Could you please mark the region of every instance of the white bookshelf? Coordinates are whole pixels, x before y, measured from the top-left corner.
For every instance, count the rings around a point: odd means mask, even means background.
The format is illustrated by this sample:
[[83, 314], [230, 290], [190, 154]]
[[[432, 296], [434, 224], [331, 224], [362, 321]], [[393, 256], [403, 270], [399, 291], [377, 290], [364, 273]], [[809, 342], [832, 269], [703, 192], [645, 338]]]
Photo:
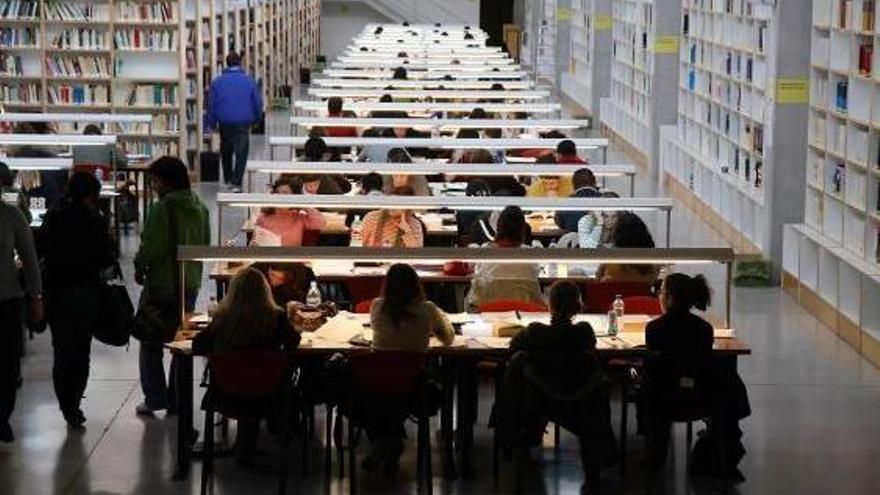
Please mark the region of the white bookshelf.
[[608, 69], [611, 62], [611, 31], [613, 23], [611, 15], [611, 0], [573, 0], [569, 25], [570, 58], [567, 69], [563, 70], [560, 77], [560, 89], [564, 94], [583, 108], [587, 113], [595, 118], [599, 115], [599, 99], [609, 96], [610, 75]]
[[789, 280], [788, 287], [797, 294], [803, 304], [821, 315], [834, 315], [836, 321], [827, 321], [841, 336], [875, 362], [880, 362], [880, 315], [876, 303], [880, 298], [880, 149], [880, 55], [876, 50], [880, 37], [877, 20], [880, 9], [878, 2], [869, 0], [812, 0], [810, 63], [809, 133], [805, 163], [805, 194], [803, 224], [788, 226], [786, 232], [786, 252], [797, 250], [797, 256], [790, 256], [783, 268]]

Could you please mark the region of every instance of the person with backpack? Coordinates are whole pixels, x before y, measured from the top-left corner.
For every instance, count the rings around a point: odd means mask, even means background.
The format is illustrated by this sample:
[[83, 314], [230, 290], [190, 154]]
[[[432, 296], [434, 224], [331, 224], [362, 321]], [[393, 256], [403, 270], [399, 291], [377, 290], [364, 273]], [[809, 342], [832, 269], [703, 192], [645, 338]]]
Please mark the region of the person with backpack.
[[[151, 311], [164, 315], [164, 328], [159, 329], [161, 335], [144, 335], [134, 331], [134, 337], [141, 339], [139, 359], [140, 380], [145, 399], [136, 409], [139, 415], [151, 415], [156, 411], [176, 407], [170, 395], [163, 365], [164, 341], [170, 340], [180, 323], [180, 291], [184, 290], [186, 311], [192, 311], [202, 279], [202, 264], [197, 262], [188, 262], [184, 268], [185, 286], [179, 287], [177, 248], [182, 245], [208, 245], [210, 241], [209, 212], [191, 189], [189, 175], [185, 166], [177, 157], [164, 156], [150, 164], [149, 173], [159, 199], [150, 208], [141, 238], [140, 246], [134, 260], [136, 281], [143, 286], [134, 330], [145, 328], [142, 316]], [[174, 368], [173, 364], [171, 372], [173, 380]]]
[[93, 173], [82, 171], [73, 174], [68, 182], [65, 194], [60, 201], [45, 217], [39, 241], [44, 262], [48, 312], [53, 346], [53, 384], [61, 411], [66, 421], [73, 429], [81, 430], [86, 420], [80, 405], [88, 382], [92, 333], [98, 323], [101, 275], [103, 271], [116, 265], [115, 243], [111, 239], [107, 219], [101, 214], [98, 203], [101, 185]]

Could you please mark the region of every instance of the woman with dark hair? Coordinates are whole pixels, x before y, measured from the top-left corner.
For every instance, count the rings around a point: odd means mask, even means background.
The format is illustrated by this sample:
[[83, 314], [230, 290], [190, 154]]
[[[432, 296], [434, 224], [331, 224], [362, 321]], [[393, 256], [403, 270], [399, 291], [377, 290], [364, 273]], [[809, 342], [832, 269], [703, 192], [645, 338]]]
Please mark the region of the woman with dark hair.
[[[372, 350], [380, 351], [427, 352], [430, 338], [435, 337], [444, 345], [451, 345], [454, 340], [454, 329], [447, 316], [433, 303], [426, 300], [421, 282], [415, 270], [407, 264], [394, 264], [389, 268], [384, 283], [381, 297], [374, 300], [371, 309], [370, 321], [373, 332]], [[403, 424], [408, 411], [401, 411], [397, 414], [386, 413], [369, 421], [367, 430], [372, 443], [372, 450], [368, 458], [364, 460], [363, 467], [373, 470], [381, 464], [386, 473], [395, 473], [403, 450], [404, 429]]]
[[94, 175], [86, 172], [76, 172], [69, 179], [64, 197], [45, 217], [39, 240], [46, 267], [45, 277], [49, 319], [52, 338], [54, 362], [52, 371], [54, 388], [62, 414], [72, 428], [81, 429], [86, 419], [80, 407], [89, 376], [91, 337], [96, 326], [102, 324], [97, 320], [99, 305], [99, 287], [102, 271], [116, 265], [116, 253], [109, 232], [108, 223], [97, 207], [101, 185]]
[[[384, 194], [389, 195], [398, 187], [409, 187], [413, 189], [415, 196], [430, 196], [432, 192], [424, 175], [407, 174], [403, 174], [394, 174], [383, 177], [383, 188]], [[405, 149], [401, 148], [393, 148], [387, 153], [389, 163], [412, 163], [412, 159]]]
[[[624, 211], [616, 214], [610, 240], [611, 246], [615, 248], [655, 248], [653, 239], [646, 225], [636, 214]], [[603, 264], [598, 268], [597, 277], [601, 282], [644, 282], [650, 284], [657, 280], [660, 270], [659, 265], [635, 264]]]
[[[184, 269], [186, 286], [178, 287], [178, 271], [176, 257], [177, 247], [181, 245], [209, 245], [211, 240], [208, 210], [201, 201], [191, 190], [188, 170], [181, 160], [175, 157], [163, 156], [150, 164], [149, 175], [159, 199], [150, 206], [142, 233], [140, 245], [134, 260], [136, 281], [144, 287], [140, 297], [139, 307], [146, 305], [165, 307], [178, 303], [180, 295], [176, 291], [182, 289], [185, 293], [185, 309], [192, 312], [202, 280], [202, 264], [197, 262], [186, 262]], [[146, 400], [135, 408], [138, 414], [145, 415], [174, 406], [166, 379], [163, 363], [164, 348], [161, 342], [140, 342], [139, 364], [141, 385]]]
[[[679, 273], [671, 273], [664, 278], [659, 297], [663, 315], [649, 322], [645, 331], [647, 348], [658, 357], [647, 361], [647, 410], [651, 456], [651, 466], [655, 474], [663, 468], [666, 459], [670, 431], [671, 411], [677, 410], [681, 405], [669, 402], [678, 396], [683, 372], [692, 380], [697, 389], [706, 392], [715, 410], [706, 435], [702, 435], [694, 449], [693, 470], [708, 474], [718, 474], [719, 459], [709, 459], [718, 455], [717, 444], [720, 435], [724, 435], [725, 454], [723, 475], [742, 481], [737, 465], [746, 452], [740, 442], [741, 434], [737, 421], [751, 414], [746, 388], [735, 370], [711, 359], [714, 340], [713, 326], [691, 310], [706, 311], [711, 303], [711, 291], [703, 275], [691, 276]], [[700, 443], [713, 446], [709, 448], [700, 448]]]
[[596, 342], [594, 331], [589, 323], [585, 322], [573, 323], [573, 318], [582, 311], [583, 307], [581, 292], [577, 285], [568, 281], [558, 281], [549, 289], [548, 298], [551, 319], [549, 325], [538, 322], [533, 322], [524, 330], [516, 335], [511, 341], [510, 348], [511, 352], [521, 351], [586, 350], [595, 350]]
[[[540, 269], [538, 265], [529, 263], [506, 264], [502, 263], [477, 263], [466, 300], [466, 304], [469, 309], [477, 310], [482, 304], [500, 300], [513, 300], [545, 303], [538, 279]], [[487, 246], [491, 248], [519, 248], [528, 247], [525, 243], [529, 230], [522, 210], [517, 206], [508, 206], [499, 214], [494, 241]]]
[[[255, 226], [266, 230], [277, 236], [282, 246], [298, 247], [302, 245], [304, 233], [308, 231], [319, 231], [325, 227], [327, 219], [315, 208], [264, 208], [256, 220]], [[289, 179], [282, 176], [273, 185], [271, 193], [289, 195], [302, 193], [302, 183], [297, 179]]]

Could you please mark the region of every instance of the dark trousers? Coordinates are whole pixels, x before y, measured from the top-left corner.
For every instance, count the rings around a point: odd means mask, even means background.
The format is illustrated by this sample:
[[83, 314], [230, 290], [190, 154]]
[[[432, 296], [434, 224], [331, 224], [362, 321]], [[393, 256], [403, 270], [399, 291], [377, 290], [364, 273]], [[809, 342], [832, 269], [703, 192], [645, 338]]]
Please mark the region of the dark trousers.
[[220, 125], [220, 153], [225, 183], [230, 184], [234, 186], [241, 187], [243, 178], [246, 168], [247, 160], [249, 152], [250, 126], [232, 125]]
[[98, 308], [98, 296], [96, 287], [80, 286], [78, 287], [67, 287], [52, 294], [50, 298], [50, 310], [49, 314], [54, 358], [53, 367], [53, 384], [60, 408], [65, 415], [78, 410], [88, 382], [90, 363], [90, 354], [92, 335]]
[[8, 422], [14, 408], [18, 389], [20, 382], [20, 361], [22, 353], [22, 341], [23, 337], [22, 330], [23, 323], [22, 314], [22, 299], [17, 298], [0, 301], [0, 423]]

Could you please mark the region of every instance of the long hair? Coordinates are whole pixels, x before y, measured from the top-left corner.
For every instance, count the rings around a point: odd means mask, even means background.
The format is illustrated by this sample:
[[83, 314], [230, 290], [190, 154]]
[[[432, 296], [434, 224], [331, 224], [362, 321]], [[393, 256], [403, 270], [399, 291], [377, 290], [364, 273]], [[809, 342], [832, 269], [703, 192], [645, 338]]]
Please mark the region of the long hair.
[[515, 244], [522, 244], [526, 241], [527, 224], [523, 212], [519, 206], [507, 206], [501, 211], [497, 221], [496, 236], [496, 243], [500, 241], [504, 241]]
[[382, 293], [383, 301], [381, 312], [393, 321], [395, 327], [399, 328], [401, 320], [414, 303], [425, 301], [424, 291], [419, 276], [410, 265], [398, 263], [391, 266], [388, 271], [383, 286]]
[[[623, 211], [616, 214], [615, 219], [614, 228], [612, 232], [610, 241], [615, 248], [654, 248], [655, 244], [648, 228], [638, 215], [630, 212]], [[656, 268], [652, 265], [639, 264], [633, 266], [636, 271], [643, 274], [651, 273]]]
[[666, 276], [664, 280], [662, 289], [671, 300], [672, 308], [682, 310], [688, 311], [694, 307], [704, 312], [711, 303], [711, 290], [708, 285], [706, 278], [701, 274], [692, 277], [688, 275], [680, 273], [673, 273]]
[[216, 334], [215, 341], [218, 348], [236, 350], [254, 349], [271, 342], [277, 327], [279, 306], [274, 302], [271, 290], [264, 275], [256, 269], [250, 267], [241, 270], [232, 278], [229, 291], [217, 308], [212, 326]]

